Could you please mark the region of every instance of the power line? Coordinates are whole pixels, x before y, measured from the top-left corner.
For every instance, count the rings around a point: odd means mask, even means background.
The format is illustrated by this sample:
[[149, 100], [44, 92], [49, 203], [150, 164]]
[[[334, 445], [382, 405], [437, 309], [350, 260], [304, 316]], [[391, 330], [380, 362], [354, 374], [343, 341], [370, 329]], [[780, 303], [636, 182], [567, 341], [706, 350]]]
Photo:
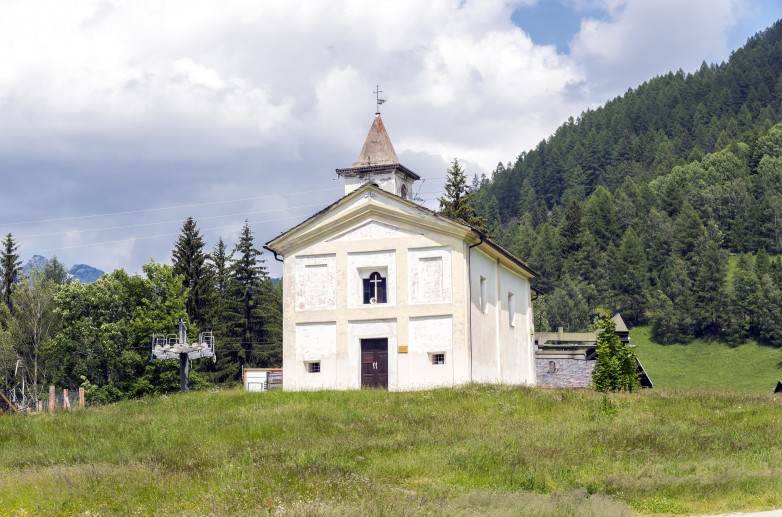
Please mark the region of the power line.
[[[105, 241], [96, 243], [88, 243], [76, 245], [51, 248], [42, 248], [31, 253], [35, 254], [45, 252], [94, 246], [141, 240], [146, 240], [164, 237], [179, 235], [179, 232], [175, 232], [171, 233], [159, 234], [150, 236], [134, 237], [109, 241]], [[259, 224], [297, 218], [302, 218], [307, 216], [305, 215], [294, 215], [288, 217], [259, 221], [248, 222], [248, 224]], [[201, 231], [208, 231], [229, 228], [237, 225], [235, 224], [221, 226], [202, 229]]]
[[341, 189], [343, 187], [332, 187], [328, 188], [294, 192], [283, 194], [274, 194], [229, 200], [208, 202], [144, 209], [95, 214], [57, 218], [34, 220], [30, 221], [10, 222], [0, 223], [0, 226], [34, 224], [39, 223], [81, 219], [119, 215], [133, 214], [178, 209], [231, 203], [275, 197], [281, 197], [319, 192]]
[[[59, 232], [55, 232], [40, 234], [28, 234], [18, 236], [18, 238], [28, 238], [50, 236], [98, 231], [103, 231], [124, 229], [165, 224], [179, 223], [182, 220], [178, 219], [176, 220], [162, 221], [100, 228], [94, 228], [79, 230], [70, 230]], [[304, 208], [308, 208], [322, 206], [323, 202], [314, 204], [265, 210], [213, 216], [198, 217], [198, 221], [223, 218], [257, 214]]]

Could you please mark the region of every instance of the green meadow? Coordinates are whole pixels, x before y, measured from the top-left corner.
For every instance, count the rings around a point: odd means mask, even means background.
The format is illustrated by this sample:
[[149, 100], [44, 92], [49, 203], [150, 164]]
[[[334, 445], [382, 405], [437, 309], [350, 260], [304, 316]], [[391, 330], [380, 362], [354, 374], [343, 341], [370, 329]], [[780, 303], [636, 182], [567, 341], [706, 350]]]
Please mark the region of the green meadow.
[[247, 393], [240, 390], [208, 391], [144, 399], [50, 415], [0, 417], [0, 515], [528, 515], [532, 516], [683, 515], [782, 508], [782, 398], [768, 394], [662, 389], [606, 396], [587, 390], [470, 386], [405, 394], [379, 391], [288, 393]]
[[635, 352], [649, 375], [656, 389], [666, 389], [679, 388], [686, 389], [736, 391], [750, 393], [771, 393], [778, 381], [782, 380], [782, 349], [764, 345], [751, 340], [737, 346], [732, 346], [722, 341], [698, 339], [688, 344], [660, 345], [650, 341], [649, 327], [636, 327], [631, 332], [631, 344], [636, 346]]

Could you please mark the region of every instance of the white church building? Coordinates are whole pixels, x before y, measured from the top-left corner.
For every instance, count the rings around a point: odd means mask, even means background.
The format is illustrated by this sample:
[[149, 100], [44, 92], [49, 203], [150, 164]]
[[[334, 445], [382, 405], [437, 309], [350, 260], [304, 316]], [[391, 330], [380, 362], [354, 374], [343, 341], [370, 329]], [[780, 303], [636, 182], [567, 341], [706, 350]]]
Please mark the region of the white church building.
[[380, 117], [377, 113], [358, 160], [350, 167], [336, 171], [345, 180], [345, 196], [298, 225], [268, 242], [265, 247], [283, 260], [284, 287], [283, 387], [287, 390], [356, 389], [371, 387], [395, 391], [459, 385], [469, 383], [536, 384], [531, 279], [536, 274], [525, 264], [471, 226], [445, 218], [412, 201], [413, 185], [419, 176], [400, 164]]

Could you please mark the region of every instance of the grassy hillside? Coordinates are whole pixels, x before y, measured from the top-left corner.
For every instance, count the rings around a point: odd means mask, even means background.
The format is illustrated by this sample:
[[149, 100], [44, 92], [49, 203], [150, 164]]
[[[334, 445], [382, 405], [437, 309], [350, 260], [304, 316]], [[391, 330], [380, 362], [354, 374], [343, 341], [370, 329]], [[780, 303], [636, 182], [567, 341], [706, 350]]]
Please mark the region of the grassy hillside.
[[650, 341], [649, 327], [636, 327], [631, 332], [631, 343], [637, 346], [636, 353], [650, 376], [656, 388], [663, 389], [677, 388], [694, 389], [739, 391], [751, 393], [770, 393], [778, 381], [782, 379], [782, 349], [762, 345], [752, 340], [735, 347], [718, 340], [705, 340], [699, 339], [685, 345], [660, 345]]
[[555, 390], [470, 386], [458, 389], [392, 394], [380, 391], [252, 394], [234, 390], [150, 398], [53, 416], [0, 416], [0, 515], [253, 515], [283, 512], [287, 515], [559, 515], [697, 514], [782, 507], [782, 453], [778, 440], [782, 429], [782, 396], [657, 390], [605, 397], [588, 390]]

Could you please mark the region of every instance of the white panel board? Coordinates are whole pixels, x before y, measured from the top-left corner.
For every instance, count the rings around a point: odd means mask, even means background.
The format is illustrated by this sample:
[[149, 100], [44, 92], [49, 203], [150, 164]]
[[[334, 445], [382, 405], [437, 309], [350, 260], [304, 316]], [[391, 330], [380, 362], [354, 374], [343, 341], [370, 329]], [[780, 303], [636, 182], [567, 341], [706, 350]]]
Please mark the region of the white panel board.
[[296, 257], [295, 284], [295, 310], [327, 310], [336, 308], [336, 254], [312, 255]]
[[295, 328], [295, 337], [296, 361], [317, 361], [336, 354], [336, 322], [327, 322], [325, 323], [315, 323], [297, 324]]
[[452, 299], [452, 278], [451, 249], [447, 247], [408, 249], [408, 268], [410, 303], [414, 304], [435, 303], [450, 303]]
[[449, 352], [452, 350], [453, 332], [453, 320], [451, 315], [446, 316], [438, 316], [414, 318], [410, 318], [409, 323], [409, 353]]

